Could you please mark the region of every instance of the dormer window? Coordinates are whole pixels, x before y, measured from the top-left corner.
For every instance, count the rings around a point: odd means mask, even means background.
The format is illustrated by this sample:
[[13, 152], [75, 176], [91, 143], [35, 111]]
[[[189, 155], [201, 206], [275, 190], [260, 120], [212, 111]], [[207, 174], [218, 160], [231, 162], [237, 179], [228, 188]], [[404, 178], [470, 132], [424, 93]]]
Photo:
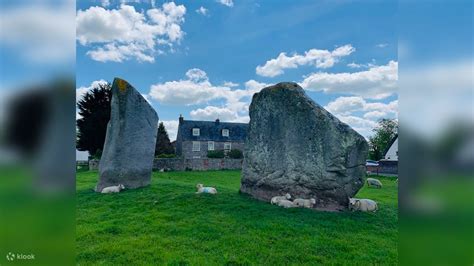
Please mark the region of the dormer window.
[[200, 129], [198, 128], [193, 128], [192, 131], [193, 136], [200, 136]]
[[229, 137], [229, 129], [223, 129], [222, 132], [222, 136], [227, 137]]

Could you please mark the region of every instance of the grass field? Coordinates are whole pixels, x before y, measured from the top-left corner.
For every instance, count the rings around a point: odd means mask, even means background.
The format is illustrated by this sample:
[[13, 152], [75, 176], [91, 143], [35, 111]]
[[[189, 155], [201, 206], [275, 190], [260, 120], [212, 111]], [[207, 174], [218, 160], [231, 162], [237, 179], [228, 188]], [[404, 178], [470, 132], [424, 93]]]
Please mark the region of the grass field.
[[[344, 212], [336, 213], [320, 212], [307, 209], [285, 209], [259, 201], [238, 193], [240, 182], [240, 171], [178, 172], [153, 173], [152, 186], [134, 190], [126, 190], [118, 194], [99, 194], [92, 191], [96, 183], [98, 174], [94, 171], [77, 172], [77, 212], [76, 241], [77, 263], [81, 265], [101, 264], [112, 265], [261, 265], [341, 264], [360, 265], [377, 264], [390, 265], [397, 264], [398, 225], [397, 186], [393, 178], [378, 177], [384, 184], [384, 189], [374, 189], [363, 187], [356, 197], [375, 199], [379, 205], [379, 211], [375, 213]], [[217, 187], [219, 195], [205, 195], [195, 194], [196, 183]]]

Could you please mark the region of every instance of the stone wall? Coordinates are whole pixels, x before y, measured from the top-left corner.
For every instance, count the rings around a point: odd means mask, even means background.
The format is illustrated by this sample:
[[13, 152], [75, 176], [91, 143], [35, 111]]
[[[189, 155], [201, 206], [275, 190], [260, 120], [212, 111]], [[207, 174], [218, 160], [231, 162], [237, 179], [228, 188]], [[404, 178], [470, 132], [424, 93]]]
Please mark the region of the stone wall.
[[241, 169], [242, 165], [243, 159], [193, 159], [169, 158], [161, 158], [159, 159], [155, 159], [153, 165], [153, 170], [167, 169], [172, 170], [178, 171], [191, 170], [197, 170], [201, 171], [210, 170], [236, 169]]
[[[209, 170], [237, 169], [241, 169], [242, 165], [243, 159], [231, 159], [227, 158], [223, 159], [193, 159], [171, 158], [161, 158], [157, 159], [154, 159], [153, 166], [153, 170], [157, 171], [161, 169], [167, 169], [175, 171], [196, 170], [202, 171]], [[89, 160], [89, 170], [98, 170], [99, 160]]]

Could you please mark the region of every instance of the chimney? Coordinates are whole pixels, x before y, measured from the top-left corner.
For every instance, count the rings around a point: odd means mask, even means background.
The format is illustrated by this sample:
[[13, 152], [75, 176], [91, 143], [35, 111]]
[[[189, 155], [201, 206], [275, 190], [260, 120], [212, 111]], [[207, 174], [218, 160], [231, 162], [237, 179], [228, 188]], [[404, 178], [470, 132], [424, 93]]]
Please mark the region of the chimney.
[[220, 121], [218, 117], [215, 121], [216, 124], [219, 124]]
[[183, 114], [180, 114], [179, 119], [179, 124], [181, 124], [184, 120], [183, 116], [181, 115]]

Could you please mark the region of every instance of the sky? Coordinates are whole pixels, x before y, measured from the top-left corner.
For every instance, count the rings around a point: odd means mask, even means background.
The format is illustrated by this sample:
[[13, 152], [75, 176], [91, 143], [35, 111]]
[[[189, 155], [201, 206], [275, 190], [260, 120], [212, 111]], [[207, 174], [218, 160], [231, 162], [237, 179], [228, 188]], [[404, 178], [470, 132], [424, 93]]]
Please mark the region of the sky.
[[398, 71], [396, 21], [397, 2], [393, 1], [267, 1], [234, 1], [230, 0], [202, 1], [96, 1], [78, 1], [76, 8], [76, 82], [78, 98], [97, 83], [112, 82], [114, 77], [124, 78], [143, 95], [155, 109], [167, 128], [171, 139], [176, 138], [177, 120], [181, 113], [185, 119], [200, 120], [216, 120], [235, 122], [248, 122], [248, 108], [252, 95], [266, 86], [285, 81], [291, 81], [299, 83], [311, 98], [366, 137], [370, 136], [378, 120], [382, 118], [397, 118], [398, 97], [397, 92]]

